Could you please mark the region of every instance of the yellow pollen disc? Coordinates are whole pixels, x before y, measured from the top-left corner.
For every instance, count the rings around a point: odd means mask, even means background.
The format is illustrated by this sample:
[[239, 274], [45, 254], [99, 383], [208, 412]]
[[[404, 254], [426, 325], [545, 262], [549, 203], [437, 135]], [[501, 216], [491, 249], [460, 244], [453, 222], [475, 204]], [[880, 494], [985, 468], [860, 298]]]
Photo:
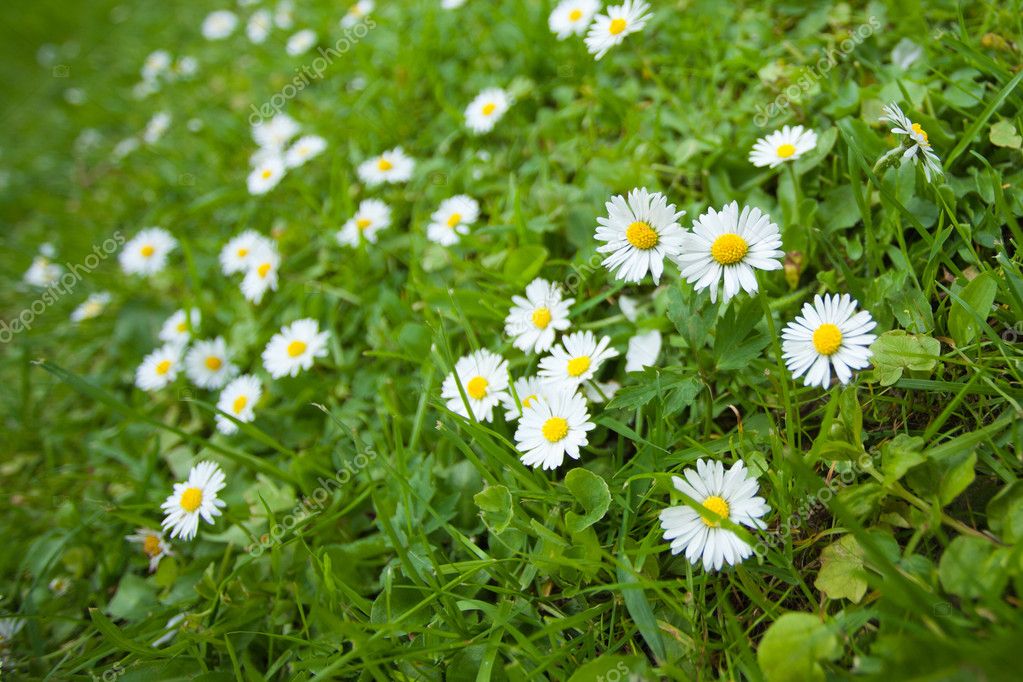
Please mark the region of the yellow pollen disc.
[[140, 248], [140, 252], [143, 257], [148, 257], [152, 256], [155, 252], [155, 248], [151, 245], [146, 245]]
[[236, 398], [232, 405], [232, 409], [235, 414], [238, 414], [246, 407], [248, 400], [247, 396], [241, 395]]
[[146, 535], [143, 542], [142, 550], [147, 556], [152, 557], [160, 553], [160, 542], [158, 537], [154, 535]]
[[739, 262], [744, 258], [748, 251], [748, 244], [741, 236], [731, 233], [721, 235], [715, 239], [711, 247], [711, 255], [716, 262], [722, 265], [731, 265]]
[[481, 400], [486, 396], [489, 383], [483, 376], [475, 376], [466, 384], [466, 389], [469, 396], [476, 400]]
[[567, 436], [569, 428], [568, 423], [564, 418], [558, 417], [551, 417], [542, 425], [542, 432], [544, 436], [549, 442], [554, 443], [559, 442]]
[[486, 116], [492, 115], [496, 108], [496, 104], [492, 103], [486, 103], [482, 108], [482, 113]]
[[575, 22], [581, 19], [583, 15], [582, 11], [578, 9], [573, 9], [568, 17], [571, 22]]
[[529, 408], [533, 400], [537, 399], [537, 396], [534, 394], [529, 396], [522, 401], [522, 408]]
[[364, 230], [369, 227], [372, 223], [372, 221], [368, 219], [364, 218], [358, 218], [356, 221], [356, 225], [360, 230]]
[[659, 237], [657, 233], [648, 223], [641, 221], [637, 221], [630, 224], [626, 230], [626, 238], [635, 248], [646, 250], [652, 248], [657, 245], [659, 241]]
[[249, 251], [247, 248], [239, 248], [237, 252], [238, 257], [243, 258], [248, 255]]
[[164, 360], [157, 364], [156, 369], [156, 373], [159, 375], [166, 375], [169, 371], [171, 367], [172, 363], [170, 360]]
[[377, 160], [377, 166], [380, 171], [387, 171], [393, 168], [393, 164], [385, 158], [382, 157]]
[[914, 132], [923, 137], [925, 144], [929, 144], [929, 139], [927, 134], [925, 130], [917, 123], [913, 123], [911, 127]]
[[189, 513], [194, 512], [200, 507], [202, 500], [202, 490], [196, 487], [192, 487], [185, 490], [182, 494], [179, 503], [182, 509]]
[[177, 325], [177, 331], [181, 333], [183, 333], [187, 331], [187, 326], [185, 322], [182, 322]]
[[616, 18], [610, 22], [609, 29], [609, 33], [612, 35], [617, 35], [622, 33], [625, 29], [627, 25], [626, 20], [620, 18]]
[[305, 352], [307, 345], [305, 342], [299, 340], [295, 340], [288, 345], [287, 350], [288, 355], [293, 358], [298, 356]]
[[272, 267], [270, 263], [262, 263], [257, 269], [258, 274], [261, 278], [265, 278], [269, 272]]
[[273, 172], [269, 169], [264, 169], [261, 174], [262, 179], [268, 179], [272, 176]]
[[569, 360], [567, 366], [567, 371], [570, 376], [575, 377], [581, 376], [583, 374], [588, 370], [591, 364], [591, 360], [589, 356], [581, 356]]
[[223, 361], [219, 357], [215, 356], [208, 356], [205, 360], [206, 367], [212, 371], [216, 371], [220, 369], [223, 364]]
[[[726, 500], [719, 496], [710, 496], [703, 501], [703, 506], [713, 512], [724, 518], [729, 517], [729, 506]], [[701, 515], [702, 522], [709, 527], [720, 527], [720, 522]]]
[[457, 226], [461, 222], [462, 218], [461, 213], [453, 213], [449, 218], [447, 222], [448, 227], [453, 228]]
[[779, 146], [776, 152], [778, 157], [783, 158], [788, 158], [792, 156], [797, 151], [794, 145], [785, 143]]
[[532, 321], [535, 326], [540, 329], [545, 329], [549, 324], [552, 318], [550, 310], [546, 307], [539, 307], [532, 314]]
[[829, 356], [834, 354], [840, 349], [843, 337], [839, 328], [835, 325], [831, 323], [824, 323], [818, 327], [813, 334], [812, 339], [815, 348], [820, 354]]

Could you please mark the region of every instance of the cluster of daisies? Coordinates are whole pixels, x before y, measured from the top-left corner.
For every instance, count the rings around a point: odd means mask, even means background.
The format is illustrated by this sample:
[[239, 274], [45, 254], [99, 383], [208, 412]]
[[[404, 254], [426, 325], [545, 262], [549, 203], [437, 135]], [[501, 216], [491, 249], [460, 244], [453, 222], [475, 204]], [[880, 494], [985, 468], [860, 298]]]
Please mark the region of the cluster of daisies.
[[584, 42], [589, 52], [599, 61], [611, 48], [621, 44], [628, 35], [641, 31], [649, 20], [649, 4], [643, 0], [626, 0], [622, 4], [608, 7], [605, 13], [598, 14], [601, 4], [598, 0], [562, 0], [549, 15], [548, 22], [551, 31], [556, 34], [560, 41], [572, 36], [585, 35]]
[[252, 136], [259, 148], [250, 157], [251, 170], [247, 179], [248, 192], [253, 195], [262, 195], [276, 187], [287, 171], [301, 166], [324, 151], [327, 146], [326, 140], [318, 135], [303, 135], [292, 141], [301, 131], [300, 125], [287, 114], [278, 113], [268, 121], [259, 121], [252, 126]]

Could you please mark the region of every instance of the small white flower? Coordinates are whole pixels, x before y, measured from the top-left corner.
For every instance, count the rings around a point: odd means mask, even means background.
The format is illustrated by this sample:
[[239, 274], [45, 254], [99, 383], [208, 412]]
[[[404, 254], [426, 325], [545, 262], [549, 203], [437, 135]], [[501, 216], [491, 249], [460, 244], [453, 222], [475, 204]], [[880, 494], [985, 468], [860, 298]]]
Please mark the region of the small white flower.
[[470, 225], [474, 224], [479, 218], [479, 205], [476, 200], [466, 195], [457, 195], [442, 201], [438, 208], [432, 215], [427, 230], [427, 239], [447, 247], [459, 242], [460, 235], [468, 234]]
[[391, 211], [388, 205], [377, 199], [366, 199], [361, 202], [355, 215], [344, 224], [336, 236], [337, 241], [342, 245], [355, 247], [359, 245], [361, 238], [372, 244], [377, 243], [377, 232], [390, 226], [391, 218]]
[[383, 183], [394, 183], [405, 182], [410, 179], [415, 165], [414, 160], [406, 155], [401, 147], [396, 147], [364, 162], [358, 166], [357, 173], [360, 179], [369, 187], [374, 187]]
[[626, 372], [635, 372], [640, 371], [649, 366], [655, 366], [661, 349], [662, 341], [661, 333], [655, 329], [645, 333], [637, 334], [630, 338], [626, 358]]
[[597, 15], [589, 29], [585, 41], [588, 51], [595, 55], [595, 59], [599, 60], [613, 47], [621, 44], [626, 36], [639, 31], [643, 29], [649, 18], [649, 4], [643, 0], [625, 0], [624, 4], [608, 7], [605, 14]]
[[[734, 524], [761, 529], [767, 526], [760, 518], [770, 510], [763, 497], [756, 496], [759, 489], [755, 478], [750, 475], [743, 462], [739, 461], [726, 471], [722, 463], [698, 460], [696, 470], [685, 469], [684, 478], [672, 476], [675, 487], [693, 501]], [[669, 540], [672, 554], [684, 552], [687, 560], [695, 566], [701, 559], [705, 571], [720, 570], [722, 566], [738, 564], [752, 554], [752, 547], [731, 530], [724, 528], [718, 518], [703, 514], [687, 504], [664, 509], [659, 516], [665, 540]]]
[[237, 26], [238, 18], [234, 13], [227, 10], [218, 10], [207, 15], [202, 24], [201, 29], [202, 35], [208, 40], [220, 40], [226, 38], [231, 35]]
[[699, 291], [709, 288], [711, 301], [716, 302], [720, 283], [723, 279], [723, 301], [727, 302], [742, 289], [751, 294], [759, 291], [754, 269], [773, 270], [782, 268], [781, 236], [778, 227], [759, 208], [744, 207], [740, 213], [737, 202], [732, 201], [719, 212], [711, 208], [694, 222], [693, 231], [685, 235], [680, 253], [674, 257], [683, 277]]
[[177, 61], [172, 68], [172, 74], [184, 78], [188, 78], [196, 74], [198, 70], [198, 62], [194, 57], [188, 56], [182, 56]]
[[776, 131], [757, 141], [749, 155], [749, 161], [756, 167], [770, 166], [772, 168], [789, 161], [794, 161], [807, 152], [815, 148], [817, 143], [817, 134], [811, 129], [805, 129], [801, 126], [785, 126], [780, 130]]
[[[166, 343], [182, 346], [188, 343], [191, 337], [189, 326], [189, 320], [186, 320], [186, 313], [183, 309], [175, 312], [163, 324], [158, 338]], [[190, 315], [191, 331], [198, 331], [201, 318], [201, 311], [197, 308], [191, 308]]]
[[111, 299], [110, 293], [106, 292], [97, 292], [89, 295], [86, 300], [82, 303], [72, 312], [70, 317], [71, 321], [76, 323], [97, 317], [101, 314]]
[[524, 410], [514, 437], [517, 447], [522, 454], [521, 460], [525, 466], [539, 467], [545, 470], [555, 469], [562, 464], [566, 455], [574, 459], [579, 459], [579, 449], [588, 443], [587, 432], [596, 427], [590, 420], [585, 399], [575, 392], [562, 392], [549, 397], [540, 397], [529, 407]]
[[247, 270], [252, 262], [252, 257], [262, 249], [270, 249], [274, 248], [273, 242], [254, 230], [247, 230], [232, 238], [223, 248], [219, 255], [219, 259], [223, 274], [228, 275]]
[[549, 350], [554, 343], [556, 332], [569, 329], [569, 308], [576, 301], [572, 298], [563, 299], [560, 289], [557, 285], [541, 278], [536, 278], [526, 288], [526, 297], [513, 296], [513, 305], [505, 321], [505, 333], [514, 339], [512, 345], [526, 352], [543, 352]]
[[141, 72], [142, 78], [147, 81], [152, 81], [169, 69], [172, 61], [171, 55], [165, 50], [156, 50], [148, 55], [145, 60]]
[[593, 17], [600, 8], [600, 0], [562, 0], [549, 15], [548, 22], [551, 32], [555, 33], [560, 41], [572, 35], [581, 35], [585, 32]]
[[286, 170], [284, 160], [276, 154], [267, 154], [261, 160], [251, 171], [247, 179], [248, 192], [253, 195], [263, 195], [275, 187], [284, 176]]
[[465, 4], [466, 0], [441, 0], [441, 8], [448, 10], [455, 9], [459, 8]]
[[170, 539], [179, 538], [190, 541], [197, 533], [200, 517], [212, 526], [215, 517], [222, 514], [221, 508], [227, 504], [218, 498], [218, 493], [225, 487], [225, 477], [218, 465], [204, 460], [192, 468], [186, 482], [174, 484], [172, 493], [162, 505], [165, 515], [162, 525], [163, 530], [171, 529]]
[[467, 107], [465, 111], [466, 126], [475, 133], [479, 134], [488, 132], [493, 128], [497, 121], [501, 119], [510, 106], [511, 100], [507, 93], [501, 88], [489, 88], [482, 91]]
[[579, 331], [563, 337], [560, 345], [555, 346], [550, 355], [542, 359], [539, 364], [539, 373], [546, 383], [560, 384], [567, 389], [574, 389], [594, 377], [603, 362], [618, 355], [618, 350], [609, 347], [610, 339], [605, 336], [598, 341], [591, 331]]
[[[220, 395], [216, 406], [218, 410], [229, 415], [240, 422], [247, 423], [251, 422], [255, 419], [254, 408], [262, 394], [262, 387], [260, 381], [252, 375], [242, 375], [229, 383], [223, 390]], [[217, 414], [215, 418], [218, 430], [222, 433], [228, 435], [235, 433], [238, 429], [237, 425], [222, 414]]]
[[165, 540], [162, 532], [138, 527], [133, 535], [126, 536], [125, 540], [139, 545], [142, 552], [149, 560], [149, 573], [155, 572], [162, 558], [166, 556], [173, 556], [174, 554], [169, 543]]
[[320, 332], [318, 323], [315, 319], [304, 318], [285, 326], [270, 339], [262, 354], [264, 368], [275, 379], [287, 376], [297, 376], [300, 372], [311, 368], [316, 358], [321, 358], [327, 356], [327, 343], [330, 336], [329, 332]]
[[147, 355], [136, 370], [136, 385], [139, 389], [150, 392], [158, 390], [163, 388], [175, 380], [180, 368], [182, 348], [179, 344], [168, 343]]
[[639, 304], [636, 299], [624, 295], [620, 295], [618, 301], [619, 307], [626, 319], [631, 322], [635, 322], [637, 318]]
[[313, 135], [307, 135], [298, 139], [286, 152], [284, 156], [285, 166], [290, 169], [300, 166], [321, 153], [326, 149], [327, 144], [325, 139], [319, 136]]
[[168, 128], [171, 122], [171, 116], [168, 112], [162, 111], [153, 115], [147, 124], [142, 136], [144, 141], [148, 144], [154, 144], [161, 138]]
[[375, 3], [371, 0], [360, 0], [349, 7], [347, 12], [340, 22], [341, 28], [351, 28], [364, 19], [375, 9]]
[[218, 336], [214, 339], [197, 341], [186, 354], [185, 361], [185, 373], [189, 380], [198, 387], [206, 389], [220, 389], [237, 374], [238, 368], [230, 362], [224, 338]]
[[271, 241], [267, 240], [256, 248], [250, 256], [250, 261], [241, 285], [243, 295], [249, 302], [259, 305], [268, 290], [276, 291], [278, 286], [278, 274], [280, 263], [280, 257], [276, 244]]
[[293, 25], [293, 2], [290, 0], [281, 0], [277, 5], [274, 14], [274, 21], [277, 27], [286, 30], [290, 29]]
[[55, 283], [60, 277], [63, 271], [61, 267], [51, 262], [50, 258], [44, 255], [39, 255], [34, 258], [32, 263], [29, 268], [25, 273], [23, 277], [24, 282], [32, 286], [43, 288], [47, 287]]
[[454, 371], [445, 378], [442, 387], [442, 396], [449, 410], [464, 417], [469, 417], [469, 412], [458, 387], [459, 382], [464, 390], [468, 405], [475, 419], [482, 422], [490, 422], [493, 417], [493, 408], [507, 398], [508, 376], [507, 361], [493, 352], [483, 349], [461, 358], [456, 362]]
[[69, 577], [65, 576], [58, 576], [49, 581], [48, 588], [53, 592], [56, 597], [60, 597], [66, 594], [69, 590], [71, 586], [71, 581]]
[[177, 240], [164, 229], [156, 227], [150, 227], [142, 230], [132, 239], [125, 244], [119, 254], [119, 263], [126, 274], [137, 274], [147, 276], [160, 272], [165, 267], [168, 255], [177, 245]]
[[804, 385], [825, 388], [830, 384], [832, 366], [840, 382], [845, 385], [852, 379], [852, 370], [868, 367], [872, 353], [869, 347], [876, 339], [876, 335], [868, 333], [877, 325], [868, 311], [857, 311], [857, 301], [846, 294], [841, 296], [815, 296], [813, 304], [805, 303], [801, 315], [782, 330], [783, 359], [795, 379], [805, 374]]
[[111, 151], [111, 155], [114, 160], [117, 161], [122, 159], [139, 148], [140, 142], [138, 138], [134, 137], [129, 137], [117, 143]]
[[299, 133], [301, 127], [293, 118], [283, 113], [278, 113], [268, 121], [260, 120], [252, 126], [251, 133], [253, 138], [257, 145], [264, 150], [276, 151], [281, 152], [291, 139]]
[[[501, 405], [506, 409], [505, 416], [506, 420], [511, 421], [517, 420], [521, 415], [522, 410], [531, 407], [536, 400], [541, 397], [548, 398], [560, 392], [556, 386], [545, 384], [537, 375], [527, 377], [521, 377], [513, 382], [514, 396], [511, 391], [501, 396]], [[516, 404], [516, 395], [519, 400]]]
[[616, 381], [612, 380], [607, 382], [602, 382], [588, 381], [582, 386], [583, 394], [589, 402], [600, 403], [611, 400], [621, 388], [621, 384]]
[[315, 31], [308, 29], [304, 29], [297, 32], [290, 37], [286, 44], [286, 51], [289, 56], [297, 56], [305, 53], [316, 44], [317, 38]]
[[[926, 178], [929, 182], [933, 176], [943, 175], [943, 170], [939, 159], [929, 142], [928, 134], [918, 123], [914, 123], [905, 115], [897, 104], [893, 103], [883, 107], [884, 114], [881, 119], [892, 124], [892, 133], [906, 137], [902, 145], [905, 150], [902, 155], [902, 159], [911, 159], [922, 166]], [[899, 150], [892, 150], [889, 154], [895, 153]]]
[[600, 253], [610, 254], [601, 262], [616, 278], [631, 282], [641, 282], [649, 270], [655, 284], [659, 282], [665, 256], [671, 257], [679, 253], [685, 233], [678, 222], [684, 211], [676, 211], [674, 204], [668, 204], [666, 198], [660, 193], [650, 193], [644, 188], [637, 188], [630, 192], [627, 199], [619, 194], [606, 203], [607, 218], [599, 217], [595, 236], [598, 241], [607, 242], [596, 250]]
[[259, 9], [252, 14], [246, 26], [246, 35], [253, 44], [261, 44], [265, 41], [273, 27], [272, 17], [269, 11], [265, 9]]

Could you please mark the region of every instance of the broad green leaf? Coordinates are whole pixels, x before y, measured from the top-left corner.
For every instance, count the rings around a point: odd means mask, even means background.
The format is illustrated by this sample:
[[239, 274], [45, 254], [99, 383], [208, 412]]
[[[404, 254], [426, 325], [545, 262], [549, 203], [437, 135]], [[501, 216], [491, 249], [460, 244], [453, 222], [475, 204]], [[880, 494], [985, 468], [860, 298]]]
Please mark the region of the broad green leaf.
[[953, 300], [949, 313], [948, 324], [949, 333], [958, 345], [966, 345], [973, 341], [979, 332], [980, 324], [977, 318], [986, 319], [991, 312], [997, 291], [997, 281], [994, 274], [990, 272], [985, 272], [977, 276], [963, 288], [958, 297], [962, 302], [958, 300]]
[[942, 587], [948, 592], [967, 599], [978, 599], [986, 596], [992, 599], [998, 598], [1008, 579], [1008, 555], [1004, 552], [996, 551], [996, 546], [990, 541], [972, 536], [957, 536], [942, 553], [938, 568], [938, 574]]
[[767, 682], [815, 682], [825, 679], [824, 669], [819, 662], [835, 659], [840, 653], [839, 641], [834, 632], [815, 615], [790, 612], [779, 617], [766, 632], [757, 650], [757, 660]]
[[508, 488], [503, 485], [492, 485], [473, 496], [474, 501], [479, 508], [485, 525], [492, 531], [499, 534], [507, 528], [511, 521], [514, 512], [512, 496]]
[[892, 330], [881, 335], [871, 346], [875, 375], [882, 386], [888, 386], [897, 382], [902, 376], [905, 370], [928, 372], [934, 368], [940, 355], [940, 342], [929, 336], [921, 334], [913, 335], [901, 330]]
[[505, 261], [503, 270], [505, 279], [511, 282], [524, 283], [536, 276], [546, 260], [548, 253], [545, 247], [537, 245], [528, 245], [511, 251]]
[[909, 436], [905, 434], [900, 434], [881, 446], [882, 466], [885, 484], [890, 485], [899, 480], [911, 468], [925, 461], [925, 456], [921, 453], [924, 443], [922, 438]]
[[570, 510], [566, 514], [566, 523], [570, 532], [577, 533], [590, 526], [604, 516], [609, 507], [611, 499], [609, 488], [605, 480], [601, 477], [584, 468], [578, 467], [569, 471], [565, 478], [565, 485], [573, 495], [585, 512], [581, 516]]
[[841, 539], [825, 548], [821, 555], [821, 568], [813, 585], [831, 599], [835, 600], [844, 598], [856, 603], [860, 602], [867, 590], [867, 575], [864, 566], [863, 552], [853, 535], [845, 535]]
[[116, 592], [107, 605], [106, 612], [117, 620], [136, 621], [145, 617], [156, 604], [156, 588], [144, 579], [132, 573], [126, 573], [120, 581]]
[[991, 126], [989, 136], [990, 142], [996, 146], [1014, 149], [1020, 149], [1023, 144], [1023, 138], [1017, 132], [1015, 127], [1011, 121], [1007, 120], [1001, 120]]

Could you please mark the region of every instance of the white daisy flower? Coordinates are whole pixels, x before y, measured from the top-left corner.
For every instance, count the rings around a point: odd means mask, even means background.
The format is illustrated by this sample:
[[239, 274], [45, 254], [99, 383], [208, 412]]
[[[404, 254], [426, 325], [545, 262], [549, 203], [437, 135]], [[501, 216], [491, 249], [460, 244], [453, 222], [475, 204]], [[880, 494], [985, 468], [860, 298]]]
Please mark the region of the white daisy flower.
[[316, 44], [317, 38], [315, 31], [308, 29], [304, 29], [297, 32], [290, 37], [286, 44], [286, 51], [289, 56], [297, 56], [305, 53]]
[[[883, 108], [884, 114], [880, 120], [889, 122], [893, 126], [891, 132], [906, 138], [902, 143], [903, 153], [901, 158], [910, 159], [922, 166], [927, 180], [931, 180], [932, 176], [938, 176], [943, 174], [940, 160], [929, 142], [928, 134], [918, 123], [914, 123], [905, 115], [897, 104], [891, 103]], [[886, 157], [900, 150], [891, 150]]]
[[831, 366], [842, 384], [848, 384], [852, 377], [852, 370], [868, 367], [872, 353], [869, 347], [876, 339], [876, 335], [868, 333], [877, 325], [868, 311], [855, 312], [859, 303], [846, 294], [841, 296], [815, 296], [813, 304], [805, 303], [801, 315], [783, 329], [782, 355], [795, 379], [805, 374], [804, 385], [827, 388], [831, 380]]
[[427, 239], [447, 247], [459, 242], [460, 235], [468, 234], [470, 225], [474, 224], [479, 216], [479, 205], [476, 200], [466, 195], [457, 195], [442, 201], [438, 208], [432, 215], [427, 230]]
[[582, 387], [583, 394], [589, 402], [598, 404], [612, 399], [621, 388], [621, 384], [616, 381], [612, 380], [607, 382], [602, 382], [588, 381]]
[[43, 288], [48, 287], [56, 282], [60, 277], [63, 271], [61, 267], [51, 262], [50, 258], [44, 255], [37, 255], [23, 277], [24, 282], [32, 286]]
[[591, 331], [579, 331], [563, 337], [560, 345], [555, 346], [550, 355], [542, 359], [539, 364], [539, 373], [546, 383], [560, 384], [567, 389], [574, 389], [594, 377], [600, 366], [605, 360], [615, 357], [619, 354], [617, 350], [609, 347], [610, 340], [606, 335], [598, 341]]
[[595, 55], [595, 59], [599, 60], [613, 47], [621, 44], [626, 36], [639, 31], [643, 29], [649, 18], [649, 4], [643, 0], [625, 0], [624, 4], [608, 7], [605, 14], [598, 14], [590, 26], [585, 41], [589, 52]]
[[581, 35], [585, 32], [593, 17], [600, 8], [600, 0], [562, 0], [549, 15], [548, 22], [551, 32], [555, 33], [560, 41], [572, 35]]
[[265, 9], [259, 9], [252, 14], [246, 26], [246, 35], [253, 44], [261, 44], [265, 41], [273, 27], [272, 17], [269, 11]]
[[143, 140], [148, 144], [155, 144], [164, 134], [169, 127], [172, 117], [168, 112], [162, 111], [153, 115], [148, 122], [142, 134]]
[[350, 6], [344, 17], [340, 21], [341, 28], [351, 28], [364, 19], [375, 9], [375, 3], [371, 0], [360, 0]]
[[125, 537], [127, 541], [140, 545], [141, 551], [149, 560], [149, 573], [155, 572], [162, 558], [166, 556], [173, 556], [174, 554], [169, 543], [165, 540], [162, 532], [143, 528], [137, 528], [135, 533]]
[[[756, 479], [750, 476], [743, 462], [739, 461], [726, 471], [721, 462], [698, 460], [696, 469], [685, 469], [683, 478], [673, 475], [672, 480], [678, 490], [706, 509], [735, 524], [760, 529], [767, 528], [761, 517], [771, 509], [763, 498], [756, 495], [759, 489]], [[684, 552], [687, 560], [695, 566], [702, 557], [704, 571], [720, 570], [724, 564], [735, 565], [752, 555], [752, 547], [731, 530], [722, 527], [718, 518], [702, 514], [687, 504], [664, 509], [659, 516], [665, 540], [669, 540], [672, 554]]]
[[361, 202], [355, 215], [345, 223], [335, 237], [340, 245], [356, 247], [360, 244], [360, 238], [364, 238], [367, 242], [375, 244], [377, 240], [377, 232], [390, 226], [391, 218], [391, 209], [387, 204], [378, 199], [366, 199]]
[[58, 576], [49, 581], [48, 588], [53, 592], [56, 597], [60, 597], [66, 594], [69, 590], [71, 586], [71, 581], [69, 577], [65, 576]]
[[176, 248], [178, 242], [170, 233], [160, 227], [150, 227], [142, 230], [124, 245], [119, 255], [119, 262], [124, 272], [129, 275], [136, 274], [148, 276], [160, 272], [165, 266], [169, 253]]
[[580, 447], [588, 443], [586, 432], [596, 428], [590, 420], [585, 399], [576, 392], [562, 392], [548, 398], [540, 397], [529, 407], [524, 410], [514, 437], [519, 451], [523, 453], [521, 459], [524, 465], [550, 470], [559, 467], [563, 462], [566, 455], [578, 460]]
[[145, 357], [137, 369], [135, 383], [139, 389], [150, 392], [162, 389], [175, 380], [180, 368], [182, 349], [181, 345], [168, 343], [153, 351]]
[[18, 618], [0, 618], [0, 652], [4, 651], [8, 644], [20, 631], [23, 628], [25, 620]]
[[192, 383], [201, 388], [208, 389], [220, 389], [237, 374], [238, 369], [230, 360], [224, 339], [218, 336], [214, 339], [197, 341], [186, 354], [184, 363], [186, 376]]
[[156, 50], [148, 55], [144, 61], [141, 71], [142, 78], [147, 81], [152, 81], [168, 70], [172, 62], [172, 56], [165, 50]]
[[285, 175], [286, 170], [283, 158], [276, 154], [266, 154], [261, 158], [259, 163], [252, 169], [247, 179], [248, 192], [253, 195], [263, 195], [275, 187]]
[[458, 387], [460, 381], [474, 418], [481, 422], [490, 422], [493, 417], [493, 408], [507, 398], [508, 377], [507, 362], [500, 356], [484, 348], [461, 358], [456, 362], [454, 371], [445, 378], [442, 387], [442, 398], [446, 400], [448, 409], [464, 417], [470, 417]]
[[252, 257], [261, 250], [274, 248], [273, 242], [254, 230], [246, 230], [226, 243], [219, 255], [219, 259], [223, 274], [228, 275], [247, 270], [252, 262]]
[[325, 331], [320, 333], [318, 322], [310, 318], [304, 318], [285, 326], [270, 339], [262, 354], [264, 368], [275, 379], [287, 376], [297, 376], [300, 372], [311, 368], [315, 359], [327, 356], [327, 343], [331, 333]]
[[727, 302], [742, 289], [751, 294], [759, 291], [754, 269], [773, 270], [782, 268], [781, 236], [778, 227], [759, 208], [743, 207], [740, 214], [737, 202], [732, 201], [719, 212], [711, 208], [694, 222], [693, 231], [685, 235], [680, 253], [674, 257], [683, 277], [699, 291], [709, 288], [711, 301], [716, 302], [720, 283], [723, 279], [723, 301]]
[[188, 78], [196, 74], [198, 70], [198, 61], [194, 57], [188, 56], [181, 56], [172, 67], [171, 75], [177, 77]]
[[369, 188], [385, 183], [393, 183], [406, 182], [411, 177], [415, 164], [414, 160], [406, 155], [401, 147], [396, 147], [364, 162], [358, 166], [357, 173], [359, 177]]
[[501, 88], [486, 88], [466, 107], [465, 114], [466, 124], [469, 129], [478, 134], [484, 133], [492, 130], [497, 121], [501, 119], [510, 106], [511, 100], [508, 94]]
[[[158, 338], [166, 343], [182, 346], [188, 343], [191, 337], [189, 322], [186, 318], [186, 311], [182, 309], [172, 314], [163, 324]], [[189, 315], [191, 326], [191, 331], [197, 331], [201, 320], [201, 311], [197, 308], [192, 308]]]
[[206, 39], [211, 41], [224, 39], [231, 35], [237, 26], [238, 18], [234, 13], [227, 10], [218, 10], [207, 15], [202, 24], [201, 29], [202, 34]]
[[629, 339], [626, 357], [626, 372], [635, 372], [640, 371], [649, 366], [655, 366], [661, 349], [662, 341], [661, 333], [655, 329], [645, 333], [637, 334]]
[[[248, 423], [254, 420], [254, 408], [262, 394], [261, 381], [252, 375], [243, 375], [230, 382], [222, 391], [216, 404], [217, 409], [244, 423]], [[235, 433], [238, 429], [237, 425], [222, 414], [217, 414], [215, 418], [218, 430], [222, 433], [228, 435]]]
[[251, 133], [256, 144], [263, 150], [274, 150], [279, 151], [283, 150], [290, 140], [300, 132], [300, 126], [293, 118], [283, 113], [278, 113], [268, 121], [260, 120], [252, 126]]
[[749, 161], [756, 167], [770, 166], [772, 168], [789, 161], [794, 161], [807, 152], [815, 148], [817, 143], [817, 134], [811, 129], [805, 129], [801, 126], [785, 126], [780, 130], [776, 131], [758, 140], [749, 155]]
[[272, 241], [266, 240], [265, 243], [260, 244], [250, 256], [250, 261], [241, 285], [243, 296], [249, 301], [258, 305], [268, 290], [276, 291], [278, 286], [278, 274], [280, 263], [280, 257], [277, 247]]
[[679, 253], [685, 232], [677, 221], [685, 211], [676, 211], [674, 204], [668, 204], [665, 196], [657, 192], [651, 193], [644, 188], [637, 188], [630, 192], [627, 199], [619, 195], [606, 202], [607, 218], [599, 217], [595, 238], [607, 243], [597, 248], [597, 252], [609, 254], [602, 263], [616, 278], [631, 282], [640, 282], [650, 272], [655, 284], [659, 282], [665, 256], [673, 256]]
[[167, 622], [164, 629], [164, 634], [152, 643], [153, 648], [157, 648], [169, 642], [174, 638], [181, 628], [181, 624], [188, 614], [182, 613], [171, 617]]
[[294, 22], [293, 15], [294, 6], [292, 0], [281, 0], [276, 6], [274, 14], [274, 21], [277, 27], [283, 29], [287, 30], [292, 27]]
[[284, 159], [285, 166], [290, 169], [300, 166], [321, 153], [326, 149], [327, 144], [325, 139], [316, 135], [307, 135], [300, 138], [285, 152]]
[[459, 8], [465, 4], [466, 0], [441, 0], [441, 8], [448, 10], [455, 9]]
[[[510, 391], [501, 397], [501, 402], [506, 411], [505, 416], [506, 420], [513, 421], [519, 418], [522, 410], [531, 407], [536, 400], [541, 397], [550, 397], [558, 392], [557, 387], [546, 384], [537, 376], [531, 376], [517, 378], [513, 383], [514, 397]], [[516, 403], [515, 395], [518, 399], [518, 403]]]
[[639, 304], [636, 299], [621, 294], [618, 299], [618, 303], [619, 307], [626, 319], [631, 322], [635, 322], [637, 318]]
[[218, 465], [205, 460], [192, 468], [186, 482], [174, 484], [172, 493], [161, 506], [166, 514], [161, 526], [165, 530], [170, 529], [171, 540], [179, 537], [183, 540], [191, 540], [196, 536], [200, 517], [212, 526], [215, 517], [222, 514], [221, 508], [227, 505], [217, 495], [225, 486], [225, 477]]
[[559, 286], [541, 278], [536, 278], [526, 288], [526, 297], [512, 296], [513, 305], [505, 321], [505, 333], [514, 339], [512, 345], [525, 352], [543, 352], [549, 350], [554, 343], [556, 332], [569, 329], [569, 308], [575, 302], [575, 298], [563, 299]]
[[137, 150], [140, 145], [139, 139], [135, 137], [129, 137], [117, 143], [111, 151], [111, 157], [115, 160], [120, 160], [129, 154]]
[[82, 303], [72, 312], [70, 317], [71, 321], [76, 323], [97, 317], [101, 314], [111, 299], [110, 292], [97, 292], [89, 295], [86, 300]]

